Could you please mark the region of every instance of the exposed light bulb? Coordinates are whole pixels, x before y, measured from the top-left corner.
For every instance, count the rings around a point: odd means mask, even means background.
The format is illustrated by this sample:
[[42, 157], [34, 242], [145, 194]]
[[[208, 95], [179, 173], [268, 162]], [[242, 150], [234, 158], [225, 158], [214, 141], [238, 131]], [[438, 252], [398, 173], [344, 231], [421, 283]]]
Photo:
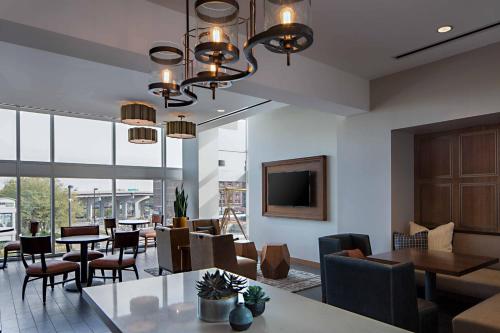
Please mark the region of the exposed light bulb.
[[280, 12], [281, 25], [282, 24], [290, 24], [293, 22], [294, 16], [294, 11], [292, 8], [288, 7], [284, 7]]
[[218, 27], [214, 27], [212, 30], [211, 37], [212, 35], [212, 41], [218, 43], [222, 41], [222, 32], [220, 28]]
[[163, 83], [170, 83], [171, 79], [171, 74], [170, 70], [166, 69], [162, 71], [162, 77]]
[[217, 71], [217, 66], [215, 64], [211, 64], [210, 67], [210, 71], [214, 73]]

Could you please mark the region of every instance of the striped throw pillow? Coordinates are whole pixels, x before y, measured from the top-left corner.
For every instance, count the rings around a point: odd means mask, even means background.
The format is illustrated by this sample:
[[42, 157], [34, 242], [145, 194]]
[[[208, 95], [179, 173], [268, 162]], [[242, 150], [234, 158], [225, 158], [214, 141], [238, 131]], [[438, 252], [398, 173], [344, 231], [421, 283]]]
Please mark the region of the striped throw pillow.
[[407, 248], [428, 249], [428, 231], [424, 231], [413, 234], [415, 235], [409, 235], [398, 232], [394, 233], [394, 246], [395, 250]]

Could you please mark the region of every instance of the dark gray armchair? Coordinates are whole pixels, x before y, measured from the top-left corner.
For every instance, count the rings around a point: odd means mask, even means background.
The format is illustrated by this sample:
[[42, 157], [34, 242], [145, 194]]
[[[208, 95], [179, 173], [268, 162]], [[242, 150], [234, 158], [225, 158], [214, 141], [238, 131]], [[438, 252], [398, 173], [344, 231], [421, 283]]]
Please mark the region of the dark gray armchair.
[[438, 324], [437, 307], [431, 302], [417, 299], [414, 269], [413, 263], [388, 265], [372, 261], [348, 257], [344, 251], [339, 253], [325, 256], [326, 286], [327, 300], [328, 304], [414, 332], [427, 333], [433, 333], [438, 331]]
[[360, 249], [366, 257], [372, 254], [370, 240], [368, 235], [360, 234], [339, 234], [337, 235], [333, 235], [321, 237], [319, 239], [319, 248], [320, 264], [322, 288], [322, 301], [326, 303], [326, 294], [325, 283], [326, 279], [324, 267], [324, 256], [330, 254], [336, 253], [345, 250]]

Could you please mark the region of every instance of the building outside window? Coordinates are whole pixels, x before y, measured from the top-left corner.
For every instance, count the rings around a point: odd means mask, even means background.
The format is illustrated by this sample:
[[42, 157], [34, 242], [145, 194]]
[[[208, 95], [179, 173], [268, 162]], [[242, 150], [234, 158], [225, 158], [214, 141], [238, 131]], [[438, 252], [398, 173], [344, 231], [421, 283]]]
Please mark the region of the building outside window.
[[231, 222], [227, 232], [237, 235], [243, 236], [234, 216], [235, 214], [242, 226], [244, 231], [248, 236], [246, 181], [247, 175], [246, 171], [247, 159], [247, 127], [246, 120], [241, 120], [222, 126], [218, 130], [219, 180], [219, 214], [222, 219], [224, 212], [230, 212]]

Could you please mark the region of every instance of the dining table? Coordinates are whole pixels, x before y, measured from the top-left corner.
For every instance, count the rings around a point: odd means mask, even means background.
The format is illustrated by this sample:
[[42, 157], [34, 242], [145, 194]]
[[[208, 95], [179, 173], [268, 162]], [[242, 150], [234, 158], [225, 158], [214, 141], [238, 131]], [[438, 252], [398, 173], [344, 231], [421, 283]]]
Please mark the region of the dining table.
[[[203, 333], [233, 332], [228, 322], [209, 323], [198, 319], [197, 313], [198, 301], [196, 282], [202, 279], [207, 270], [200, 270], [167, 275], [88, 288], [83, 290], [83, 298], [103, 321], [111, 332], [134, 333], [162, 333], [166, 332]], [[265, 312], [258, 317], [253, 318], [253, 323], [246, 332], [251, 333], [272, 333], [276, 332], [299, 333], [320, 333], [324, 332], [347, 333], [409, 333], [406, 330], [292, 293], [288, 291], [260, 283], [249, 279], [247, 285], [261, 286], [271, 301], [266, 304]], [[243, 296], [239, 295], [239, 301], [243, 302]]]
[[431, 301], [435, 299], [436, 285], [437, 274], [449, 275], [459, 277], [486, 267], [490, 266], [499, 262], [499, 258], [472, 255], [441, 251], [420, 249], [406, 248], [373, 255], [369, 256], [367, 259], [388, 264], [394, 264], [412, 262], [416, 270], [421, 270], [425, 272], [424, 288], [425, 290], [425, 299]]
[[[86, 286], [88, 279], [88, 245], [104, 241], [107, 241], [110, 237], [107, 235], [80, 235], [76, 236], [70, 236], [57, 238], [55, 241], [59, 244], [67, 244], [71, 245], [80, 244], [80, 278], [82, 286]], [[64, 285], [65, 290], [75, 292], [79, 291], [78, 290], [75, 283], [71, 282]], [[93, 284], [94, 285], [101, 283], [100, 281], [94, 281]]]

